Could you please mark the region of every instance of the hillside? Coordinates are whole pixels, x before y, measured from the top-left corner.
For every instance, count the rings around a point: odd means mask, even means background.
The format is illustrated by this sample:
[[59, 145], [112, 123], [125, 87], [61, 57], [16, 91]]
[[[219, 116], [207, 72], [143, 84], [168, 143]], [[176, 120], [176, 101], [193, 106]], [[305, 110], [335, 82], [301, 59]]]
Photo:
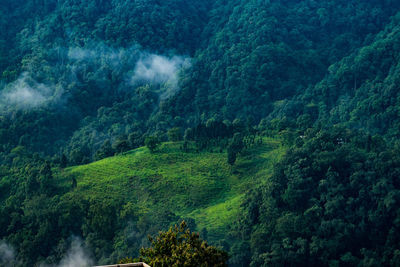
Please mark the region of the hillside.
[[212, 245], [229, 253], [228, 266], [400, 266], [400, 0], [203, 0], [3, 0], [0, 6], [0, 265], [55, 267], [76, 255], [85, 262], [67, 265], [87, 265], [115, 263], [126, 257], [135, 257], [150, 244], [148, 238], [183, 220]]
[[226, 153], [213, 152], [187, 153], [181, 152], [180, 143], [164, 143], [156, 153], [150, 153], [148, 149], [144, 147], [116, 156], [86, 165], [68, 168], [60, 176], [75, 177], [77, 181], [77, 187], [71, 194], [90, 199], [99, 199], [103, 198], [118, 199], [123, 203], [133, 205], [135, 216], [139, 217], [152, 211], [159, 210], [168, 211], [182, 218], [194, 218], [198, 232], [206, 227], [210, 240], [215, 242], [223, 238], [226, 231], [237, 218], [244, 195], [248, 189], [261, 185], [266, 178], [271, 175], [273, 166], [285, 152], [278, 139], [264, 138], [264, 145], [246, 150], [238, 160], [236, 166], [232, 167], [226, 162]]
[[[22, 144], [30, 151], [56, 158], [63, 152], [72, 166], [96, 160], [95, 155], [106, 139], [114, 143], [121, 137], [134, 133], [139, 136], [134, 148], [144, 144], [139, 137], [146, 134], [165, 133], [171, 127], [192, 127], [211, 118], [230, 119], [251, 117], [255, 125], [262, 119], [289, 117], [296, 119], [305, 103], [286, 103], [292, 99], [301, 99], [307, 90], [320, 82], [329, 71], [331, 66], [373, 42], [385, 28], [400, 9], [399, 1], [326, 0], [322, 1], [244, 1], [232, 0], [208, 1], [184, 1], [180, 0], [160, 1], [151, 0], [139, 1], [64, 0], [34, 1], [11, 1], [7, 0], [0, 11], [4, 18], [0, 23], [1, 30], [0, 37], [0, 88], [3, 101], [0, 101], [0, 162], [10, 161], [7, 156], [14, 147]], [[15, 27], [6, 27], [9, 20]], [[348, 92], [339, 92], [344, 97]]]

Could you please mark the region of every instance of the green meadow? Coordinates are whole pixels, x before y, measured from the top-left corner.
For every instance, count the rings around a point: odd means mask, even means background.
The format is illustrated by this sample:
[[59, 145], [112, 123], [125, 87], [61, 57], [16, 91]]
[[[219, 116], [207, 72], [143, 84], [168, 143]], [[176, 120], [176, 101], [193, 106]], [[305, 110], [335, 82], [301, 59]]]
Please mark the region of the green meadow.
[[244, 150], [238, 158], [234, 166], [228, 165], [226, 153], [211, 149], [206, 152], [182, 152], [180, 143], [163, 143], [156, 152], [152, 153], [145, 147], [143, 147], [89, 164], [65, 169], [63, 174], [59, 174], [59, 179], [65, 179], [65, 184], [72, 176], [77, 180], [77, 187], [69, 194], [77, 194], [87, 198], [108, 198], [121, 200], [134, 206], [135, 214], [141, 216], [153, 210], [168, 210], [183, 218], [193, 218], [197, 226], [196, 230], [207, 229], [209, 241], [216, 240], [223, 235], [229, 225], [238, 217], [242, 200], [248, 190], [260, 184], [272, 174], [272, 167], [280, 158], [285, 150], [278, 139], [264, 138], [263, 143]]

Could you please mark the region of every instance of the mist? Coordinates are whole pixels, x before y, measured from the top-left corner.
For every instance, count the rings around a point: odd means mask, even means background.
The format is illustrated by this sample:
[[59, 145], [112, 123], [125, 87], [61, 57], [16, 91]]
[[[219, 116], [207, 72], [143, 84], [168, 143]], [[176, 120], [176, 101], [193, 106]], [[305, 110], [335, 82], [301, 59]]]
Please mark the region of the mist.
[[38, 107], [46, 104], [53, 99], [56, 99], [57, 97], [56, 93], [57, 91], [55, 87], [51, 85], [47, 85], [40, 83], [33, 79], [29, 73], [23, 72], [17, 80], [5, 86], [5, 88], [1, 91], [0, 96], [0, 107], [5, 108], [11, 107], [15, 107], [19, 109], [29, 109]]
[[88, 250], [85, 248], [81, 239], [76, 238], [71, 242], [71, 246], [65, 257], [61, 260], [58, 266], [59, 267], [82, 267], [91, 266], [93, 265], [93, 261], [89, 255]]
[[3, 240], [1, 240], [0, 243], [0, 265], [6, 264], [4, 265], [7, 266], [8, 266], [15, 262], [15, 250]]
[[[161, 99], [171, 97], [179, 91], [178, 81], [181, 70], [191, 67], [191, 58], [177, 55], [166, 56], [148, 52], [136, 45], [126, 48], [113, 48], [101, 43], [92, 43], [84, 47], [56, 48], [49, 52], [50, 58], [44, 62], [39, 71], [32, 72], [34, 68], [27, 67], [32, 71], [25, 71], [14, 81], [0, 88], [0, 109], [4, 111], [11, 109], [18, 109], [29, 110], [53, 104], [66, 103], [70, 95], [76, 91], [86, 87], [89, 79], [95, 79], [97, 90], [105, 92], [111, 88], [116, 88], [120, 91], [128, 92], [139, 86], [146, 84], [156, 85], [156, 91]], [[51, 71], [49, 75], [47, 70]]]
[[74, 237], [71, 242], [71, 245], [69, 249], [65, 255], [59, 263], [55, 265], [51, 265], [41, 264], [40, 267], [89, 267], [94, 265], [94, 261], [93, 261], [89, 251], [84, 245], [83, 241], [80, 238]]
[[133, 87], [137, 87], [146, 84], [150, 84], [159, 86], [159, 95], [162, 99], [170, 97], [179, 91], [178, 81], [180, 72], [185, 69], [191, 67], [191, 58], [178, 55], [169, 56], [152, 53], [144, 50], [137, 45], [132, 46], [128, 48], [112, 48], [101, 43], [92, 44], [85, 48], [80, 48], [74, 47], [68, 49], [68, 57], [73, 66], [73, 76], [76, 77], [78, 73], [86, 69], [90, 66], [96, 66], [97, 70], [105, 67], [125, 78], [120, 82], [119, 87], [122, 90], [129, 90]]
[[178, 72], [182, 67], [190, 65], [190, 60], [186, 58], [179, 56], [174, 56], [171, 58], [154, 54], [153, 54], [143, 56], [136, 64], [133, 78], [132, 79], [133, 82], [140, 81], [144, 81], [156, 83], [160, 83], [169, 82], [176, 86], [177, 84], [177, 76]]

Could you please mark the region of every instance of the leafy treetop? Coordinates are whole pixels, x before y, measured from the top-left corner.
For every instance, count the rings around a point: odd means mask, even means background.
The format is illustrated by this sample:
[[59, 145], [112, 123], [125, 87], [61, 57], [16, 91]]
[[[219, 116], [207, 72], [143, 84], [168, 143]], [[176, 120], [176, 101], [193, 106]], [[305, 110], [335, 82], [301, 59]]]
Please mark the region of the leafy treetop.
[[151, 248], [142, 248], [140, 251], [140, 260], [145, 262], [154, 267], [161, 266], [217, 266], [227, 266], [228, 254], [224, 251], [212, 246], [208, 245], [206, 241], [200, 239], [199, 234], [192, 232], [188, 229], [185, 221], [184, 221], [178, 226], [170, 227], [168, 231], [164, 232], [161, 231], [155, 239], [149, 237], [151, 244]]

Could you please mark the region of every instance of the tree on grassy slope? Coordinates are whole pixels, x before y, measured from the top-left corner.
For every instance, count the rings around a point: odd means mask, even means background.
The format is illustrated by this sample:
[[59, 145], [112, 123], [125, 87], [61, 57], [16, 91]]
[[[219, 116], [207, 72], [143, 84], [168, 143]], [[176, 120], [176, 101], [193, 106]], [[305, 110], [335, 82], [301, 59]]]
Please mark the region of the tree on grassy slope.
[[158, 138], [154, 136], [149, 136], [151, 137], [146, 137], [145, 142], [146, 148], [147, 146], [152, 153], [157, 149], [157, 148], [160, 144], [161, 143], [159, 139]]

